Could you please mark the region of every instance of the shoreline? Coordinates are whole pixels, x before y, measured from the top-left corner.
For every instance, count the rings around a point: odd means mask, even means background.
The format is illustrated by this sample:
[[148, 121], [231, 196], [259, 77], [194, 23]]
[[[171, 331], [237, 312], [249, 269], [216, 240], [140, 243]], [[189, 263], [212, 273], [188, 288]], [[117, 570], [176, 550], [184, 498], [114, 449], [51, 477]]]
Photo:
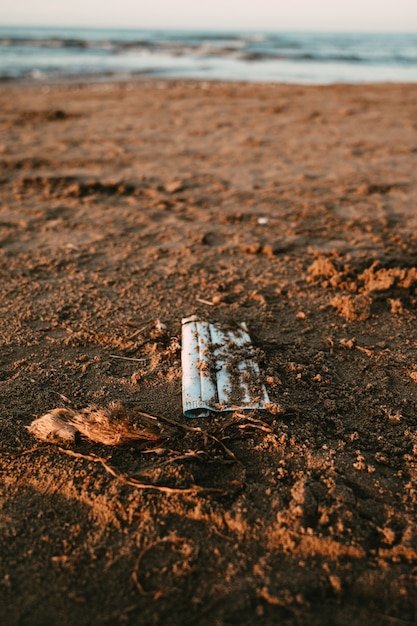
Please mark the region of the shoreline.
[[369, 87], [381, 85], [407, 85], [412, 86], [417, 84], [417, 79], [408, 81], [387, 80], [369, 81], [364, 80], [352, 81], [343, 80], [328, 82], [307, 82], [303, 81], [297, 82], [293, 80], [287, 81], [263, 80], [227, 79], [204, 77], [199, 78], [179, 76], [172, 76], [144, 71], [130, 74], [118, 73], [113, 76], [106, 74], [87, 75], [83, 74], [71, 75], [62, 75], [56, 78], [46, 77], [41, 79], [30, 77], [0, 77], [0, 85], [4, 86], [13, 85], [45, 86], [54, 85], [67, 85], [78, 84], [82, 85], [113, 84], [123, 85], [127, 83], [138, 84], [145, 82], [153, 83], [160, 82], [192, 83], [223, 84], [236, 84], [260, 86], [271, 85], [301, 87], [325, 87], [346, 86]]

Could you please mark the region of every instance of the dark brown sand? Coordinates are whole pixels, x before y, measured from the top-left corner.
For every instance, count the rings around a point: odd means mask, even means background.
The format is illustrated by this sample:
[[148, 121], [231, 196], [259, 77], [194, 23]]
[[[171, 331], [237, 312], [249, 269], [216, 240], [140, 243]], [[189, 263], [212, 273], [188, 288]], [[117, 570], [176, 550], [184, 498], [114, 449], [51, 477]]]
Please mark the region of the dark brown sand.
[[[192, 625], [389, 625], [417, 623], [416, 453], [417, 449], [417, 85], [394, 85], [317, 87], [163, 82], [146, 82], [128, 85], [2, 85], [0, 96], [0, 465], [1, 469], [0, 622], [4, 626], [136, 624]], [[180, 319], [195, 313], [212, 322], [246, 322], [260, 357], [260, 368], [271, 399], [280, 410], [186, 421], [181, 404]], [[158, 415], [162, 441], [115, 447], [79, 440], [63, 445], [36, 441], [26, 428], [34, 418], [56, 407], [104, 406], [120, 400], [133, 421], [142, 424], [139, 409]]]

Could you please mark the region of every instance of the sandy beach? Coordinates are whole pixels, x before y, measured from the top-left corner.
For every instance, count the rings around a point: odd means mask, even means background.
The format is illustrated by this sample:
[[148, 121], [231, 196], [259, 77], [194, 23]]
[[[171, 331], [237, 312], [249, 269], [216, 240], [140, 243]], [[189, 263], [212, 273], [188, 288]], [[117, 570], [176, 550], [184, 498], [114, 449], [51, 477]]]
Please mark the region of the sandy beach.
[[[417, 89], [415, 84], [307, 86], [146, 80], [134, 83], [2, 84], [0, 94], [0, 469], [0, 621], [3, 626], [147, 625], [388, 625], [417, 623], [417, 542], [417, 328]], [[246, 323], [258, 355], [260, 370], [274, 410], [189, 420], [181, 412], [181, 318], [192, 315], [223, 324]], [[78, 436], [73, 443], [37, 441], [26, 426], [53, 408], [106, 407], [120, 401], [124, 416], [134, 425], [151, 429], [156, 439], [122, 446], [102, 445]]]

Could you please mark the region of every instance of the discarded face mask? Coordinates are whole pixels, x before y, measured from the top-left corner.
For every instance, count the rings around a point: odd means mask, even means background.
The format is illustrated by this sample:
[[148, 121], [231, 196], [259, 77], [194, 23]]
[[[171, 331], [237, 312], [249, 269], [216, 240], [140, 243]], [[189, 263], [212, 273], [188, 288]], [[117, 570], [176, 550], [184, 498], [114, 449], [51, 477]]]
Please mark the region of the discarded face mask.
[[233, 328], [222, 328], [218, 325], [199, 320], [196, 316], [182, 319], [182, 386], [183, 410], [186, 417], [208, 416], [210, 412], [241, 411], [263, 409], [270, 403], [265, 387], [261, 382], [259, 368], [254, 359], [254, 350], [245, 323]]

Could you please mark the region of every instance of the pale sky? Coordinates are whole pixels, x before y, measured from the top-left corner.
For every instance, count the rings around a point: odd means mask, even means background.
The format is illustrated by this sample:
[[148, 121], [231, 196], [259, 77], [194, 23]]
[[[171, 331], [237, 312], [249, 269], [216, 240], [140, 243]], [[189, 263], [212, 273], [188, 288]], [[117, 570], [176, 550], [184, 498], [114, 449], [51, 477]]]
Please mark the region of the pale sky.
[[384, 32], [417, 32], [417, 0], [224, 0], [2, 0], [0, 7], [0, 25], [77, 26], [148, 28], [166, 28], [238, 30], [268, 30], [272, 31], [289, 30]]

